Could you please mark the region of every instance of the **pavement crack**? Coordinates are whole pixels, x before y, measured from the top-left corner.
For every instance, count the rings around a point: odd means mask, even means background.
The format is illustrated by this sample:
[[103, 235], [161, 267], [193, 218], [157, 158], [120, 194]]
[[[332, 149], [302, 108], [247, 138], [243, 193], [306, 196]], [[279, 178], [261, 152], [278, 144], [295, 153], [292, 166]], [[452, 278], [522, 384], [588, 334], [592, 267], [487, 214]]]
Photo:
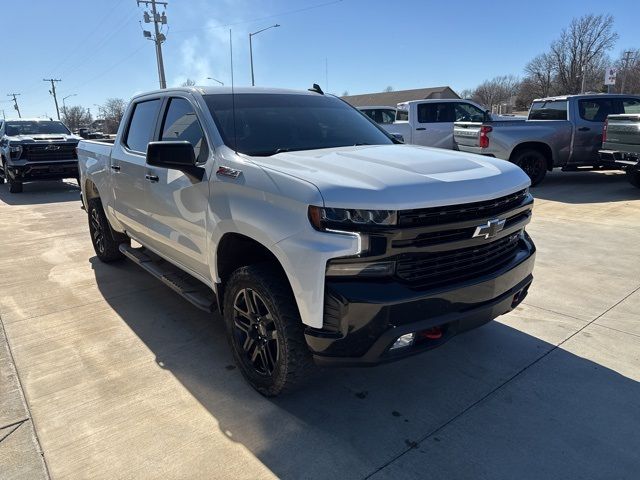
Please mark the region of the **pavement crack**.
[[20, 427], [23, 424], [29, 420], [28, 418], [21, 420], [0, 428], [0, 429], [5, 430], [3, 429], [11, 428], [11, 430], [0, 438], [0, 443], [1, 443]]
[[554, 346], [537, 358], [519, 370], [497, 386], [452, 417], [430, 431], [415, 442], [416, 447], [409, 446], [385, 463], [369, 474], [365, 476], [363, 480], [367, 480], [393, 463], [421, 444], [430, 437], [436, 434], [474, 408], [520, 376], [529, 369], [554, 352], [567, 342], [591, 325], [595, 324], [601, 326], [595, 322], [598, 320], [638, 291], [640, 291], [640, 285], [632, 291], [563, 340]]

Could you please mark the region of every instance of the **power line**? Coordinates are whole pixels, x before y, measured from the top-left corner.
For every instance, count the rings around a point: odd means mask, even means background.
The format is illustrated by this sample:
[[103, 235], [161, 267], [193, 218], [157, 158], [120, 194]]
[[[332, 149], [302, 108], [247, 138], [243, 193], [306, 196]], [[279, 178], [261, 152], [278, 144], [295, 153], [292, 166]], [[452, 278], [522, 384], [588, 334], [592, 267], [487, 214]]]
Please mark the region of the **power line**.
[[345, 0], [335, 0], [326, 2], [302, 8], [286, 11], [271, 15], [244, 21], [240, 21], [226, 24], [215, 25], [188, 29], [172, 30], [172, 34], [179, 33], [183, 33], [204, 30], [222, 28], [245, 24], [254, 23], [270, 19], [303, 12], [343, 2]]
[[60, 115], [58, 103], [57, 99], [55, 83], [57, 82], [61, 82], [61, 79], [58, 79], [50, 78], [48, 79], [43, 79], [43, 81], [52, 83], [51, 84], [51, 89], [49, 92], [54, 98], [55, 105], [56, 107], [56, 111], [58, 120], [60, 120]]
[[165, 9], [168, 5], [167, 2], [155, 0], [136, 0], [138, 6], [142, 3], [147, 7], [151, 4], [151, 14], [145, 10], [143, 17], [145, 23], [153, 22], [155, 34], [153, 36], [150, 31], [143, 30], [143, 36], [148, 39], [153, 41], [155, 45], [160, 89], [166, 89], [166, 82], [162, 52], [162, 43], [166, 40], [166, 36], [160, 31], [160, 25], [167, 25], [167, 18], [165, 12], [160, 15], [157, 11], [157, 5], [163, 5]]
[[19, 93], [9, 93], [11, 94], [7, 94], [7, 96], [13, 97], [14, 107], [18, 114], [18, 117], [21, 118], [21, 115], [16, 97], [22, 95]]

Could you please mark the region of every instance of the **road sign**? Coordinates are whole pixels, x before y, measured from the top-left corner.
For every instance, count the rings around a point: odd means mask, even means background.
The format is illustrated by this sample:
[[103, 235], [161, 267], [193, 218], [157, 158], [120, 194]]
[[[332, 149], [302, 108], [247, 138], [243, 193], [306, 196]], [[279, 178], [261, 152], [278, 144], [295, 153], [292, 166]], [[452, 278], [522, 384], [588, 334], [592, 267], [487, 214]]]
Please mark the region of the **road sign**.
[[608, 67], [606, 70], [605, 74], [604, 85], [615, 85], [616, 81], [617, 69], [613, 67]]

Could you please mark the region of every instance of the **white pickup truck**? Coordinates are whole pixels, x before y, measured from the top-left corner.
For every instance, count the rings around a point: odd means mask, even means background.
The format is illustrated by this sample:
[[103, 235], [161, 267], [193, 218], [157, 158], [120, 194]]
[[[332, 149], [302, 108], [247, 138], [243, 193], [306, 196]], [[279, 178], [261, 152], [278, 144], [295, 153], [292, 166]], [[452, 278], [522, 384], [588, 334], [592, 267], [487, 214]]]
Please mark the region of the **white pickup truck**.
[[[83, 202], [88, 213], [90, 233], [97, 257], [105, 263], [127, 257], [203, 310], [221, 312], [236, 363], [249, 383], [264, 395], [276, 395], [305, 381], [315, 365], [372, 365], [437, 347], [456, 334], [481, 325], [515, 307], [524, 298], [531, 283], [536, 248], [524, 229], [531, 216], [533, 199], [528, 191], [529, 180], [520, 168], [503, 161], [462, 153], [400, 144], [344, 101], [322, 93], [318, 87], [304, 92], [255, 88], [191, 87], [150, 92], [133, 98], [125, 114], [113, 145], [97, 140], [81, 140], [78, 149]], [[130, 238], [143, 246], [134, 249]]]
[[449, 149], [457, 149], [453, 136], [455, 122], [516, 121], [525, 121], [526, 117], [510, 115], [499, 115], [491, 113], [475, 102], [461, 99], [429, 99], [404, 102], [397, 105], [395, 123], [380, 125], [391, 134], [402, 139], [405, 143]]

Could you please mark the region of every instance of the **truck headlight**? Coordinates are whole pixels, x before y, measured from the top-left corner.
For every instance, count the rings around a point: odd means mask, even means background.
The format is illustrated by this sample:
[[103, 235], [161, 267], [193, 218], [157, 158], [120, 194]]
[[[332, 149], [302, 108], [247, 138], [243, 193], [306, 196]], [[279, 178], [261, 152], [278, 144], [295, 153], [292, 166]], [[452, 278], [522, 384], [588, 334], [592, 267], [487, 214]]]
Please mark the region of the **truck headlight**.
[[321, 231], [329, 229], [348, 230], [357, 230], [361, 227], [386, 226], [390, 226], [397, 225], [397, 211], [389, 210], [370, 210], [356, 209], [328, 208], [313, 206], [309, 206], [308, 214], [310, 222], [314, 228]]
[[10, 156], [13, 158], [18, 158], [21, 156], [23, 149], [21, 145], [9, 145]]

